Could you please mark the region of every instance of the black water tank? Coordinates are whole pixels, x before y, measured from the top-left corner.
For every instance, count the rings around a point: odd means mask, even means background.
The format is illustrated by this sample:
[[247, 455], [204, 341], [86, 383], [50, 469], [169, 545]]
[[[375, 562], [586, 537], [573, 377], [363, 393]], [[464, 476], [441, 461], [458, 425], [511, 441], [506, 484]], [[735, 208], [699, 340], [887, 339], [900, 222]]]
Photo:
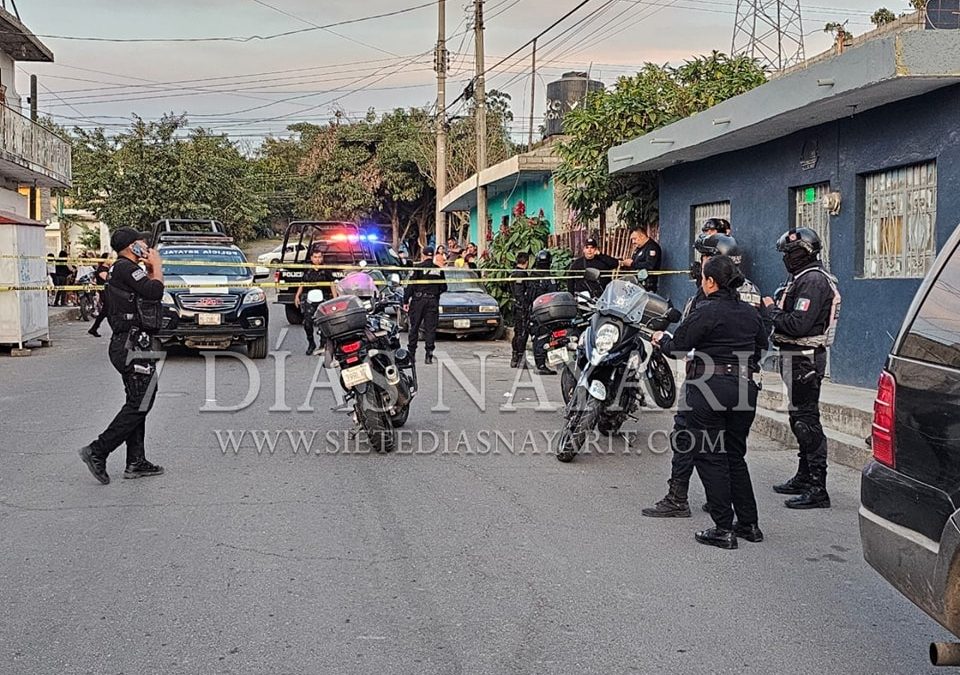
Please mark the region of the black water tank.
[[563, 133], [563, 119], [566, 113], [583, 104], [587, 93], [604, 89], [604, 83], [589, 78], [587, 72], [568, 72], [563, 74], [560, 80], [552, 82], [547, 85], [547, 102], [545, 114], [545, 138]]

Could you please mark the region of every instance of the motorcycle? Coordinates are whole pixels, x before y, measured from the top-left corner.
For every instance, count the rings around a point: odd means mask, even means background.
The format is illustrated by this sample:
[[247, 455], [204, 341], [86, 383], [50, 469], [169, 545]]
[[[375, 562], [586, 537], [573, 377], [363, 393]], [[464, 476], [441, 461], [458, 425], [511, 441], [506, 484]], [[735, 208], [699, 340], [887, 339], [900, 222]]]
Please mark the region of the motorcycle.
[[[558, 444], [557, 459], [563, 462], [572, 461], [594, 429], [605, 435], [616, 434], [628, 418], [636, 419], [632, 413], [646, 404], [643, 384], [659, 408], [671, 408], [675, 402], [677, 390], [673, 372], [665, 356], [651, 342], [653, 333], [679, 321], [681, 315], [665, 298], [645, 290], [639, 285], [648, 275], [642, 269], [636, 276], [616, 279], [610, 282], [596, 303], [592, 316], [577, 345], [575, 367], [576, 385], [572, 388], [565, 410], [565, 425]], [[586, 277], [596, 270], [587, 270]]]
[[543, 344], [546, 352], [546, 362], [549, 367], [559, 368], [561, 372], [561, 389], [565, 405], [569, 403], [569, 399], [576, 384], [575, 365], [575, 353], [579, 338], [589, 324], [589, 318], [595, 310], [596, 300], [586, 290], [574, 295], [567, 292], [554, 292], [541, 295], [535, 299], [531, 308], [531, 322], [535, 343]]
[[77, 285], [89, 286], [77, 294], [77, 302], [82, 321], [88, 321], [98, 316], [102, 310], [99, 292], [95, 285], [95, 277], [92, 270], [75, 279]]
[[[396, 446], [396, 430], [407, 422], [411, 403], [417, 392], [416, 372], [407, 350], [401, 347], [397, 322], [398, 307], [391, 297], [342, 295], [324, 302], [322, 291], [315, 289], [308, 292], [307, 301], [315, 305], [314, 322], [324, 341], [325, 364], [337, 366], [347, 402], [353, 405], [355, 422], [378, 452], [392, 452]], [[352, 274], [339, 285], [346, 287], [345, 283]]]

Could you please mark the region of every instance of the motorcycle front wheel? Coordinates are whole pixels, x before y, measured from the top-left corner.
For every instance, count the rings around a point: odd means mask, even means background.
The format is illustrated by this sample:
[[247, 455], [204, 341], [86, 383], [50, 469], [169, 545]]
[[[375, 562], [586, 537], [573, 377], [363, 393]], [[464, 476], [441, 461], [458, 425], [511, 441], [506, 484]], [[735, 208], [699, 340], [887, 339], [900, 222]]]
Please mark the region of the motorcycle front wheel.
[[568, 406], [568, 420], [558, 442], [556, 456], [559, 462], [570, 463], [585, 444], [587, 434], [591, 432], [596, 424], [600, 402], [591, 396], [583, 388], [575, 390], [572, 402]]
[[646, 375], [654, 401], [660, 408], [667, 409], [671, 408], [676, 402], [677, 390], [674, 374], [667, 360], [660, 351], [655, 351], [652, 355], [646, 371]]

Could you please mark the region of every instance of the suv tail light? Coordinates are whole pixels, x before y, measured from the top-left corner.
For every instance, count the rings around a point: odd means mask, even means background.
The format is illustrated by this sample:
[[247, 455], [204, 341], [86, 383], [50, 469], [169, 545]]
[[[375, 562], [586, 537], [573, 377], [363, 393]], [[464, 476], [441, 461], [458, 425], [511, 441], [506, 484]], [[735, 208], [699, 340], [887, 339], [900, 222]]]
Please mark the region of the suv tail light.
[[872, 426], [872, 447], [874, 460], [895, 469], [895, 449], [894, 445], [895, 427], [895, 403], [896, 385], [893, 377], [888, 371], [883, 371], [879, 378], [877, 394], [874, 405], [874, 416]]

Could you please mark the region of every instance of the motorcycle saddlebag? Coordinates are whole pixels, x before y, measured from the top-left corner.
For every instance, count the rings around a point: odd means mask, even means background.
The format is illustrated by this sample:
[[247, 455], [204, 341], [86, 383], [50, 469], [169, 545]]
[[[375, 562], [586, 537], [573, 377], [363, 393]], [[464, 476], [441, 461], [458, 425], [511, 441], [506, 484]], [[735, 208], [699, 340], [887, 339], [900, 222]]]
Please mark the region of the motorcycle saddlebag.
[[367, 311], [359, 298], [351, 295], [345, 295], [318, 304], [315, 316], [315, 324], [325, 338], [333, 338], [352, 333], [363, 331], [366, 326], [367, 318]]
[[531, 317], [534, 322], [541, 324], [563, 320], [571, 320], [577, 317], [577, 304], [573, 295], [567, 292], [553, 292], [540, 295], [534, 300], [531, 310]]

